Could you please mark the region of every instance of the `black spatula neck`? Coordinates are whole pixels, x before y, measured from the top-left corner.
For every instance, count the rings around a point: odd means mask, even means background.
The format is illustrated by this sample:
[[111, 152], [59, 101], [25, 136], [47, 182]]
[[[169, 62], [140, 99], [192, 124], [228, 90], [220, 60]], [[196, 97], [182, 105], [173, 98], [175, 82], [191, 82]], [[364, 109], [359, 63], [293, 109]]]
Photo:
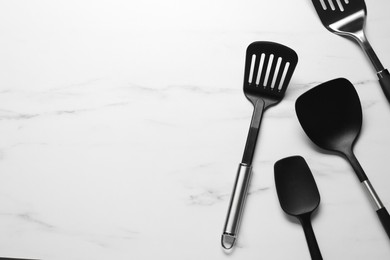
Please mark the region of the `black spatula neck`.
[[351, 148], [343, 152], [344, 155], [350, 163], [356, 174], [359, 179], [360, 182], [364, 182], [364, 181], [368, 180], [368, 178], [365, 173], [362, 167], [356, 157]]
[[310, 253], [312, 260], [321, 260], [323, 259], [316, 239], [312, 226], [311, 221], [311, 213], [307, 213], [299, 216], [298, 217], [302, 225], [305, 235]]
[[242, 160], [242, 164], [243, 163], [247, 165], [251, 165], [252, 163], [253, 158], [257, 140], [262, 117], [265, 107], [265, 103], [263, 99], [259, 98], [254, 105], [254, 109], [250, 126], [246, 143]]

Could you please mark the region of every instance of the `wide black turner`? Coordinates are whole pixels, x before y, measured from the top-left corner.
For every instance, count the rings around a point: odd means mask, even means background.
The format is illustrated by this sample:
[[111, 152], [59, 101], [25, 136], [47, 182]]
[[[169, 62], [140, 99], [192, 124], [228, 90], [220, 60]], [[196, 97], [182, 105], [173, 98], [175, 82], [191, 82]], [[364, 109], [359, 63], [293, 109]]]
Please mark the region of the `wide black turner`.
[[312, 141], [321, 148], [341, 154], [349, 161], [360, 181], [367, 191], [371, 198], [379, 218], [388, 236], [390, 237], [390, 216], [371, 184], [353, 152], [353, 147], [361, 130], [362, 122], [362, 109], [358, 95], [352, 84], [347, 79], [339, 78], [324, 83], [316, 87], [311, 89], [299, 97], [296, 102], [296, 112], [300, 123], [305, 132]]
[[246, 53], [244, 81], [244, 92], [246, 97], [254, 106], [254, 110], [252, 118], [242, 161], [239, 166], [230, 202], [221, 240], [223, 248], [227, 249], [231, 249], [235, 242], [251, 175], [253, 157], [263, 112], [268, 108], [280, 102], [284, 96], [286, 90], [296, 66], [298, 59], [297, 55], [295, 51], [283, 45], [272, 42], [257, 41], [248, 46]]
[[275, 181], [277, 193], [281, 207], [288, 214], [297, 217], [301, 223], [305, 234], [311, 257], [314, 260], [322, 260], [322, 258], [314, 232], [311, 223], [311, 214], [318, 208], [320, 201], [320, 197], [318, 189], [309, 167], [303, 157], [298, 156], [287, 157], [276, 162], [274, 166]]

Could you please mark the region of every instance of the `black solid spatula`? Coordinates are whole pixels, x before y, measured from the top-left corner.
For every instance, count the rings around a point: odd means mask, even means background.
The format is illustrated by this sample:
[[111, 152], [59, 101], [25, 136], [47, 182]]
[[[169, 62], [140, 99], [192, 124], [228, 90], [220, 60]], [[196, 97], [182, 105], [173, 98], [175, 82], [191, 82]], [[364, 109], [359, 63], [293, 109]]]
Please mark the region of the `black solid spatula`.
[[247, 48], [246, 55], [244, 81], [244, 93], [248, 100], [253, 104], [254, 108], [251, 122], [243, 157], [238, 169], [235, 182], [221, 239], [222, 248], [231, 249], [235, 242], [249, 184], [252, 167], [252, 161], [261, 122], [263, 112], [268, 108], [280, 102], [284, 96], [286, 90], [298, 61], [298, 57], [294, 50], [277, 43], [260, 41], [251, 43]]
[[280, 205], [285, 212], [290, 215], [298, 218], [302, 225], [312, 259], [317, 260], [321, 260], [322, 258], [311, 223], [311, 215], [317, 208], [320, 202], [320, 196], [313, 176], [305, 160], [300, 156], [287, 157], [276, 162], [274, 166], [275, 182]]
[[350, 163], [360, 181], [367, 191], [370, 196], [375, 207], [379, 218], [388, 236], [390, 237], [390, 216], [371, 184], [353, 152], [353, 146], [360, 132], [362, 121], [362, 110], [359, 98], [357, 93], [351, 82], [343, 78], [339, 78], [324, 83], [311, 89], [302, 95], [297, 99], [295, 107], [298, 118], [301, 125], [307, 135], [315, 144], [324, 149], [336, 152], [344, 156]]

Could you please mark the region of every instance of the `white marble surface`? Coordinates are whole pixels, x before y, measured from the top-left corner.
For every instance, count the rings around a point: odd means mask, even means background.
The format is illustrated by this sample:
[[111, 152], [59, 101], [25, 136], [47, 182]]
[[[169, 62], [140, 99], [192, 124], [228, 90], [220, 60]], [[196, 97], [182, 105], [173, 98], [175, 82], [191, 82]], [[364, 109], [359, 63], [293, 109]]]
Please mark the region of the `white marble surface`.
[[[385, 205], [390, 206], [390, 174], [388, 167], [390, 148], [390, 107], [382, 93], [371, 65], [356, 44], [328, 32], [321, 24], [310, 1], [220, 0], [177, 1], [173, 0], [132, 1], [118, 0], [22, 1], [0, 1], [0, 256], [48, 259], [119, 259], [221, 260], [234, 259], [310, 259], [301, 225], [282, 212], [277, 199], [273, 177], [273, 163], [284, 157], [298, 154], [304, 156], [312, 170], [321, 194], [321, 207], [312, 222], [324, 259], [390, 259], [390, 244], [365, 193], [347, 162], [338, 156], [324, 154], [310, 143], [296, 119], [294, 104], [298, 96], [319, 83], [338, 77], [345, 77], [355, 84], [363, 105], [364, 127], [355, 149], [358, 158]], [[245, 49], [251, 42], [259, 40], [280, 42], [296, 50], [300, 60], [284, 100], [264, 115], [254, 162], [254, 172], [237, 247], [230, 255], [221, 250], [220, 238], [237, 167], [242, 155], [253, 106], [243, 96], [242, 85]], [[386, 0], [366, 0], [368, 10], [367, 35], [384, 65], [390, 66], [390, 2]]]

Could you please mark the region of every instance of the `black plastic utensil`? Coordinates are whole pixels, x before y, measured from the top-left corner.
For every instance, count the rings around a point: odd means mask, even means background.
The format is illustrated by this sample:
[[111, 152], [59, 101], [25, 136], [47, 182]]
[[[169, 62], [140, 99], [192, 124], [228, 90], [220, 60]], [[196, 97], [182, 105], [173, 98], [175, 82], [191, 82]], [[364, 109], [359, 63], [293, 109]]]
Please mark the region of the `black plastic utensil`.
[[379, 80], [379, 82], [385, 95], [390, 103], [390, 75], [389, 70], [385, 69], [367, 39], [364, 30], [367, 12], [367, 9], [364, 0], [325, 0], [327, 1], [319, 0], [312, 0], [314, 6], [322, 23], [329, 31], [338, 35], [346, 37], [356, 41], [360, 46], [370, 60], [377, 73]]
[[321, 254], [311, 223], [311, 214], [318, 208], [320, 201], [320, 197], [318, 189], [309, 167], [303, 157], [299, 156], [291, 156], [277, 161], [274, 166], [274, 171], [276, 188], [280, 204], [285, 213], [298, 218], [302, 225], [312, 259], [317, 260], [322, 260]]
[[390, 237], [390, 216], [371, 184], [353, 152], [353, 147], [361, 130], [362, 122], [362, 109], [358, 95], [352, 83], [343, 78], [338, 78], [324, 83], [307, 91], [298, 98], [295, 105], [297, 115], [300, 123], [307, 136], [318, 146], [326, 150], [335, 152], [345, 157], [351, 165], [360, 181], [363, 185], [372, 199], [374, 205], [379, 218], [388, 236]]
[[244, 93], [248, 100], [254, 105], [254, 109], [251, 122], [243, 157], [238, 169], [231, 197], [227, 215], [221, 240], [222, 247], [226, 249], [230, 249], [234, 246], [243, 209], [251, 174], [252, 166], [251, 166], [263, 113], [266, 109], [280, 102], [284, 96], [286, 90], [298, 61], [298, 57], [295, 51], [283, 45], [272, 42], [258, 41], [250, 44], [246, 51], [246, 56], [244, 78]]

